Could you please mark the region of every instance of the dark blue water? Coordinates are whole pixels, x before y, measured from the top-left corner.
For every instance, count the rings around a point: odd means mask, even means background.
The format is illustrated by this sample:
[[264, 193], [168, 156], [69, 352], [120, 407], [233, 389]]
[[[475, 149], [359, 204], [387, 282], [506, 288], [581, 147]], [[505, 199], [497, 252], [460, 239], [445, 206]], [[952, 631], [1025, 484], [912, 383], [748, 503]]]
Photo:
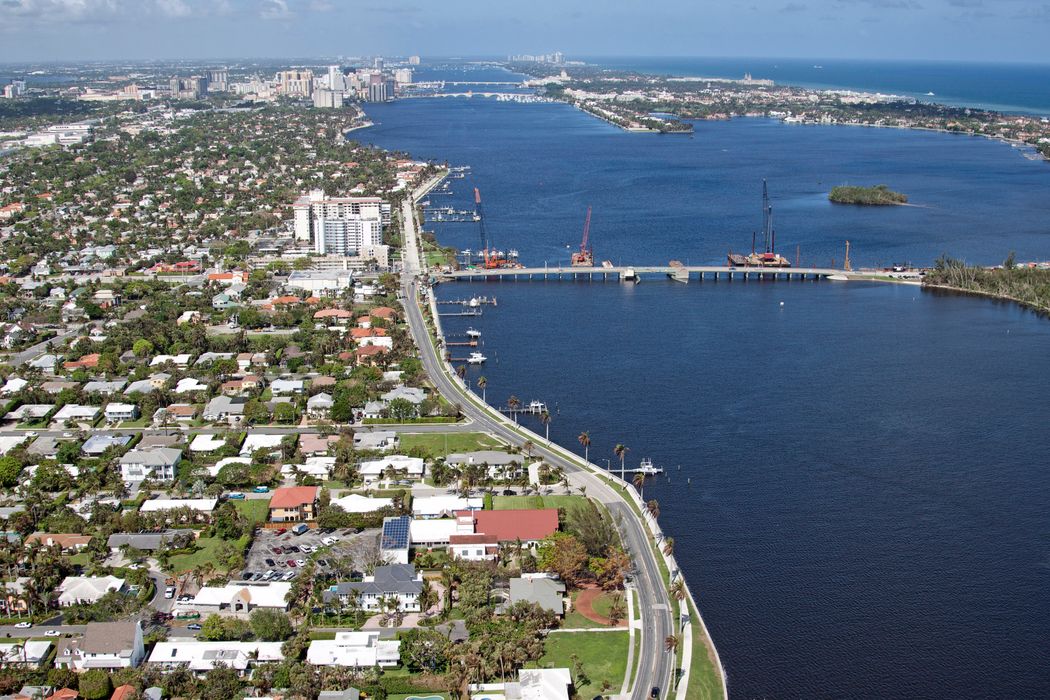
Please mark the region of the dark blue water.
[[[477, 293], [499, 297], [499, 306], [474, 319], [446, 319], [447, 331], [481, 328], [489, 362], [468, 377], [487, 376], [489, 403], [503, 404], [511, 394], [556, 407], [551, 437], [576, 450], [579, 431], [590, 431], [592, 462], [614, 461], [614, 444], [628, 444], [630, 463], [648, 456], [671, 471], [644, 491], [660, 501], [667, 529], [729, 672], [731, 695], [742, 698], [1030, 698], [1050, 696], [1045, 640], [1050, 624], [1050, 521], [1044, 509], [1050, 493], [1043, 440], [1050, 403], [1045, 387], [1050, 322], [1012, 306], [981, 299], [938, 296], [913, 287], [824, 282], [675, 283], [648, 280], [637, 286], [596, 283], [447, 284], [438, 291], [445, 298]], [[803, 261], [826, 262], [848, 237], [862, 262], [908, 259], [924, 263], [944, 251], [978, 261], [998, 261], [1009, 248], [1028, 258], [1050, 258], [1050, 168], [996, 142], [936, 134], [844, 128], [795, 128], [761, 120], [699, 125], [695, 139], [629, 135], [561, 105], [511, 105], [474, 101], [417, 101], [369, 108], [379, 127], [354, 134], [382, 146], [473, 166], [473, 179], [454, 182], [460, 204], [477, 183], [498, 245], [518, 247], [527, 263], [568, 258], [563, 244], [576, 244], [587, 203], [594, 205], [592, 234], [599, 259], [719, 261], [729, 245], [741, 249], [758, 221], [759, 180], [771, 179], [781, 240], [801, 246]], [[826, 204], [827, 186], [845, 181], [885, 182], [909, 193], [920, 208], [842, 209]], [[447, 225], [437, 231], [442, 242], [476, 247], [474, 227]]]
[[[694, 137], [629, 134], [561, 104], [519, 105], [476, 99], [416, 100], [367, 107], [378, 127], [353, 136], [421, 157], [472, 165], [472, 179], [453, 181], [457, 196], [430, 198], [435, 205], [472, 206], [472, 186], [480, 187], [490, 235], [497, 247], [518, 249], [529, 265], [568, 264], [570, 246], [578, 246], [587, 206], [593, 207], [591, 235], [596, 259], [665, 264], [671, 258], [695, 264], [722, 262], [728, 250], [749, 251], [753, 232], [761, 227], [761, 180], [769, 179], [779, 249], [793, 261], [798, 251], [802, 264], [826, 265], [843, 259], [845, 240], [850, 239], [853, 263], [870, 265], [909, 261], [928, 265], [944, 253], [979, 263], [998, 264], [1014, 249], [1021, 260], [1050, 258], [1050, 162], [1026, 160], [1018, 150], [995, 140], [937, 133], [856, 127], [786, 125], [774, 120], [742, 119], [729, 122], [699, 122]], [[913, 207], [859, 208], [830, 204], [826, 195], [834, 185], [886, 183], [909, 196]], [[476, 225], [458, 225], [440, 229], [441, 241], [461, 249], [481, 247]]]
[[1005, 111], [1050, 114], [1050, 64], [981, 64], [957, 62], [820, 59], [624, 57], [587, 58], [592, 63], [612, 68], [667, 75], [740, 78], [749, 71], [755, 78], [773, 79], [776, 83], [821, 88], [838, 88], [874, 91], [915, 97], [922, 100], [954, 105], [971, 106]]

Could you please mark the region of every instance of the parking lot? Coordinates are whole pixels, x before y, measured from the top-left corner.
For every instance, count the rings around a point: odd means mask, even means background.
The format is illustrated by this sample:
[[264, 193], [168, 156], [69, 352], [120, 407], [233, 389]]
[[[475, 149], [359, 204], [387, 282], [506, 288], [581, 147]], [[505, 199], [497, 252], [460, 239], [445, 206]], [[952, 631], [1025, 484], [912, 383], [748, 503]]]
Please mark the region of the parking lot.
[[378, 555], [378, 540], [380, 531], [376, 529], [356, 533], [353, 529], [319, 530], [315, 528], [297, 536], [289, 529], [283, 533], [279, 530], [259, 529], [246, 557], [244, 577], [254, 579], [269, 572], [267, 580], [293, 580], [302, 566], [312, 558], [316, 563], [316, 574], [321, 577], [327, 574], [346, 576], [355, 571], [363, 571]]

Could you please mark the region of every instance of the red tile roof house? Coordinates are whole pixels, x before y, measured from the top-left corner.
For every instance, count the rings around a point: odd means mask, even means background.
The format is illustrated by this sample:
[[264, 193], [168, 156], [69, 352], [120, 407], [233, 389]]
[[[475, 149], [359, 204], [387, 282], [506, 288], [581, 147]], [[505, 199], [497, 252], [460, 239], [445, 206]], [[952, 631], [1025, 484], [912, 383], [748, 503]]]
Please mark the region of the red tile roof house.
[[313, 520], [316, 516], [318, 505], [319, 486], [301, 486], [299, 487], [283, 487], [275, 490], [269, 504], [270, 518], [271, 522], [295, 522]]
[[100, 353], [92, 353], [83, 356], [77, 360], [73, 361], [66, 361], [63, 365], [66, 370], [73, 370], [83, 368], [94, 368], [98, 366], [100, 359]]
[[461, 511], [456, 513], [457, 518], [474, 516], [474, 533], [486, 535], [498, 542], [513, 542], [519, 540], [526, 544], [537, 542], [559, 531], [558, 509], [519, 509], [521, 510]]

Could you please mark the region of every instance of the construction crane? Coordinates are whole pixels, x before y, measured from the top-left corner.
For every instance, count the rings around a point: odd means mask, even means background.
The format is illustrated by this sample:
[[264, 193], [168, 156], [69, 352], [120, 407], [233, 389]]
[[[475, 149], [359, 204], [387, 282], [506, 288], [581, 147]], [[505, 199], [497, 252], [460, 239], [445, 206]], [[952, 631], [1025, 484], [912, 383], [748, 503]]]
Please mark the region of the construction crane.
[[583, 232], [582, 240], [579, 252], [574, 252], [571, 257], [571, 266], [578, 267], [593, 267], [593, 250], [588, 247], [589, 237], [589, 231], [592, 211], [590, 205], [588, 207]]
[[500, 255], [494, 249], [490, 250], [489, 242], [485, 225], [484, 216], [479, 188], [474, 187], [475, 199], [475, 219], [478, 221], [481, 244], [481, 253], [483, 260], [483, 265], [484, 269], [496, 269], [513, 266], [511, 262]]

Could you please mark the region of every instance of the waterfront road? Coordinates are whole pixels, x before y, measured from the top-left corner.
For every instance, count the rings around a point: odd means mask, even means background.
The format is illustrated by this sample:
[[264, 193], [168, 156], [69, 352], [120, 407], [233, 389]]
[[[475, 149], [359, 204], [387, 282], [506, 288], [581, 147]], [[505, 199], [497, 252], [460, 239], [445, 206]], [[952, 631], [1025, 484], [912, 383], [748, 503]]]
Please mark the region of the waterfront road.
[[[663, 580], [643, 522], [616, 490], [590, 470], [584, 468], [538, 440], [534, 440], [534, 452], [554, 467], [561, 467], [575, 484], [586, 486], [587, 495], [599, 500], [607, 507], [615, 522], [620, 523], [623, 540], [633, 559], [636, 570], [635, 580], [642, 614], [643, 630], [638, 669], [630, 696], [632, 700], [647, 698], [652, 687], [659, 686], [661, 698], [674, 697], [670, 684], [675, 656], [664, 651], [664, 639], [676, 631], [667, 590]], [[471, 396], [467, 396], [453, 381], [430, 339], [419, 305], [415, 301], [419, 298], [420, 288], [418, 278], [421, 272], [416, 226], [411, 201], [405, 201], [403, 208], [405, 227], [404, 269], [402, 283], [407, 318], [413, 338], [421, 353], [422, 363], [437, 390], [449, 400], [462, 405], [464, 413], [472, 420], [477, 428], [487, 431], [511, 444], [522, 446], [525, 439], [512, 422]], [[416, 198], [427, 189], [426, 185], [417, 191]]]

